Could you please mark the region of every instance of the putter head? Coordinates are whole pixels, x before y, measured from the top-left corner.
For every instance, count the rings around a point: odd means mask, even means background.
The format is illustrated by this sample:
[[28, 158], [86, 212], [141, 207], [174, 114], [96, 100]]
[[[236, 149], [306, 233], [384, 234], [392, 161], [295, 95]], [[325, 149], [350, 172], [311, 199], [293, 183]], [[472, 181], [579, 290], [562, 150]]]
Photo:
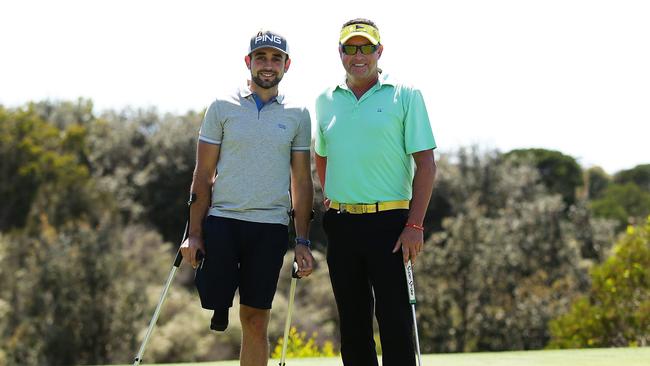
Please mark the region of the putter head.
[[211, 319], [210, 328], [211, 330], [220, 331], [225, 331], [228, 325], [228, 314], [229, 316], [228, 308], [223, 309], [219, 309], [215, 310], [213, 315]]

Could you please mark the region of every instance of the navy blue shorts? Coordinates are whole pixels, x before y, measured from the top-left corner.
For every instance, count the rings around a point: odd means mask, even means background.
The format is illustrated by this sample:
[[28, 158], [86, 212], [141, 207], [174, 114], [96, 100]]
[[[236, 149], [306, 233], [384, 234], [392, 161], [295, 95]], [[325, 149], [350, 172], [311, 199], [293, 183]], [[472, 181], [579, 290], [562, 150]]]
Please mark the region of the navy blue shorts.
[[195, 282], [201, 301], [202, 307], [206, 309], [218, 310], [231, 307], [235, 292], [239, 287], [240, 304], [260, 309], [270, 309], [276, 291], [279, 275], [288, 246], [288, 226], [280, 224], [258, 223], [220, 217], [208, 216], [204, 224], [204, 236], [206, 251], [203, 265], [196, 271]]

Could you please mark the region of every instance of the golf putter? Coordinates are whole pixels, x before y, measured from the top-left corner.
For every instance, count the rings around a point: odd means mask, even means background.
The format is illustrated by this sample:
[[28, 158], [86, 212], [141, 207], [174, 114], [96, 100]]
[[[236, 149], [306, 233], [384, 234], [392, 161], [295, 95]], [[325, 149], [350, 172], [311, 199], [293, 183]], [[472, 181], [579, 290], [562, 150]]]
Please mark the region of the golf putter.
[[280, 361], [279, 366], [285, 366], [286, 353], [291, 322], [292, 311], [294, 300], [297, 281], [300, 277], [298, 275], [298, 265], [294, 258], [292, 273], [292, 277], [289, 296], [289, 302], [287, 314], [287, 318], [285, 324], [284, 335], [282, 349], [281, 357]]
[[415, 307], [416, 301], [414, 283], [414, 279], [411, 260], [410, 259], [406, 265], [405, 263], [405, 269], [407, 286], [408, 290], [409, 302], [411, 305], [414, 327], [416, 347], [418, 363], [419, 366], [422, 366], [418, 332]]

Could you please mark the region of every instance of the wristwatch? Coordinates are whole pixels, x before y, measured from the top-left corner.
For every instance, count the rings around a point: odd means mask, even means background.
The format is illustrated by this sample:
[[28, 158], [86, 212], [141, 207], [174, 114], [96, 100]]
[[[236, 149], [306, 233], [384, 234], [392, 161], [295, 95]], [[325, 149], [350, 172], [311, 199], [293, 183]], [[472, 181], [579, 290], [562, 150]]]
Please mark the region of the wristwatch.
[[295, 240], [295, 244], [298, 245], [303, 245], [307, 247], [307, 248], [311, 248], [311, 241], [307, 239], [296, 237]]

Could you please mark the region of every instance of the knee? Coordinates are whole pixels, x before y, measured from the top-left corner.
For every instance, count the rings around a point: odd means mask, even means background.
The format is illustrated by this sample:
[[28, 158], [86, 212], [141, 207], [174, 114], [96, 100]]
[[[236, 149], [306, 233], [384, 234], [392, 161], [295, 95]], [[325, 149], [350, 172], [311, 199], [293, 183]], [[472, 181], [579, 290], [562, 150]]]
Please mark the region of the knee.
[[240, 309], [240, 319], [242, 327], [242, 330], [250, 334], [255, 334], [266, 338], [267, 329], [269, 321], [270, 315], [270, 310], [258, 309], [242, 305], [241, 304]]

